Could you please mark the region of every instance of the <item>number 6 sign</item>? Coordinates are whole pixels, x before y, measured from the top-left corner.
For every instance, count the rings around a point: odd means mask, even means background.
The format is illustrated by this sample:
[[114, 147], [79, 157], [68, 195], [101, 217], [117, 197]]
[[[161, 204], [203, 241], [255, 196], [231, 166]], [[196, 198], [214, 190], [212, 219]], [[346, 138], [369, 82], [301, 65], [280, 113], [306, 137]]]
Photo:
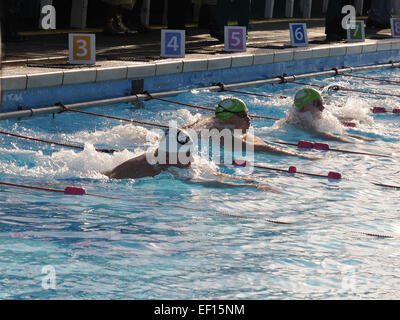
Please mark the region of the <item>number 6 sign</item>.
[[289, 23], [290, 34], [291, 38], [291, 45], [294, 46], [308, 46], [307, 28], [305, 23]]
[[185, 57], [185, 30], [176, 30], [166, 29], [161, 31], [161, 57]]
[[392, 37], [395, 38], [399, 38], [400, 36], [400, 18], [391, 18], [391, 23]]
[[69, 64], [95, 64], [96, 62], [95, 34], [69, 34]]
[[246, 27], [241, 27], [225, 26], [224, 29], [224, 37], [225, 51], [228, 52], [242, 52], [246, 51]]

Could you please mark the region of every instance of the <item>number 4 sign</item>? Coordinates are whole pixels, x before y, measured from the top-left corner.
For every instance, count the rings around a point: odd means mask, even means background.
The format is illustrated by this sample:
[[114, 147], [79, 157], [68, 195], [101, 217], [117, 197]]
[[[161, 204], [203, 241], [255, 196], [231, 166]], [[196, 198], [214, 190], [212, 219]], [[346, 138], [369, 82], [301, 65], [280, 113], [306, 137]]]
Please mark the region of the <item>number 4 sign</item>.
[[291, 45], [294, 46], [308, 46], [307, 28], [305, 23], [289, 23], [289, 26], [291, 38]]
[[96, 62], [95, 34], [69, 34], [69, 64], [95, 64]]
[[392, 36], [393, 38], [397, 38], [400, 37], [400, 18], [391, 18], [391, 24]]
[[161, 57], [185, 57], [185, 30], [176, 30], [166, 29], [161, 31]]
[[225, 51], [228, 52], [242, 52], [246, 51], [246, 27], [241, 27], [225, 26], [224, 29], [224, 37]]

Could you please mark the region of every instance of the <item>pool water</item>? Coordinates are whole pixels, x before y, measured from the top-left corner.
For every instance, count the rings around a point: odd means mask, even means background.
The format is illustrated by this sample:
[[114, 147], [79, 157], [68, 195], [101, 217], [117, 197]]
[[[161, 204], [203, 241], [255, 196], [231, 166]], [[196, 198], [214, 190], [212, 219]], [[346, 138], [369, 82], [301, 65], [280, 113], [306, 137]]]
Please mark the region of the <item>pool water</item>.
[[[371, 182], [399, 185], [400, 131], [400, 117], [393, 114], [373, 114], [368, 110], [375, 106], [399, 108], [399, 98], [334, 91], [325, 93], [327, 115], [320, 124], [327, 131], [340, 132], [344, 130], [335, 117], [353, 118], [358, 127], [346, 131], [377, 139], [375, 141], [352, 144], [328, 141], [330, 147], [390, 155], [390, 158], [300, 149], [299, 153], [318, 156], [320, 160], [309, 160], [295, 157], [256, 153], [254, 157], [256, 163], [284, 169], [295, 165], [299, 171], [326, 174], [330, 171], [340, 172], [344, 178], [339, 181], [254, 169], [252, 176], [262, 180], [282, 193], [272, 193], [248, 187], [206, 187], [165, 172], [157, 177], [132, 180], [110, 180], [101, 173], [155, 146], [160, 135], [155, 129], [92, 116], [67, 113], [14, 120], [0, 121], [0, 130], [60, 142], [85, 145], [84, 152], [0, 135], [0, 181], [60, 189], [70, 186], [84, 187], [87, 192], [127, 199], [126, 201], [83, 196], [66, 196], [62, 194], [0, 186], [0, 299], [316, 299], [352, 298], [387, 299], [400, 299], [400, 278], [398, 271], [400, 264], [400, 190], [375, 186]], [[211, 113], [153, 100], [140, 105], [125, 104], [92, 108], [87, 111], [166, 124], [173, 119], [183, 126]], [[275, 95], [272, 99], [235, 94], [246, 102], [251, 114], [284, 118], [289, 112], [293, 95], [300, 86], [293, 84], [266, 84], [241, 90]], [[252, 124], [256, 135], [267, 141], [278, 140], [295, 143], [299, 140], [320, 141], [312, 134], [287, 123], [253, 119]], [[349, 88], [392, 93], [399, 90], [397, 85], [346, 77], [309, 78], [302, 81], [325, 85], [336, 83]], [[227, 93], [194, 90], [169, 99], [204, 106], [213, 107]], [[203, 159], [198, 170], [243, 174], [242, 169], [222, 166]], [[400, 78], [399, 69], [381, 69], [355, 74], [392, 79]], [[112, 155], [93, 151], [95, 147], [127, 149]], [[256, 219], [242, 219], [214, 214], [218, 212], [247, 216]], [[263, 219], [292, 222], [287, 225], [269, 223]], [[394, 236], [390, 238], [368, 236], [361, 232]], [[289, 99], [278, 99], [280, 94], [287, 95]], [[198, 210], [183, 209], [184, 205]]]

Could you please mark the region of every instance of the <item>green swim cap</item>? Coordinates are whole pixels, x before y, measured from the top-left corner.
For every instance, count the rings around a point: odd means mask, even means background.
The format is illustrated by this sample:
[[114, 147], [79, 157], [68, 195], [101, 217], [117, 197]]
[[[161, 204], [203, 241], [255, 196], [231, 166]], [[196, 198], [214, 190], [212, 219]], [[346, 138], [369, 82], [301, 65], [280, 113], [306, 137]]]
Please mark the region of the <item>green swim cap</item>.
[[223, 120], [227, 120], [234, 116], [236, 112], [237, 113], [242, 112], [247, 112], [248, 110], [245, 103], [240, 99], [234, 98], [225, 98], [218, 103], [218, 107], [216, 108], [215, 113], [216, 118]]
[[322, 99], [322, 97], [320, 93], [316, 90], [312, 88], [304, 88], [297, 91], [294, 98], [294, 105], [299, 109], [303, 107], [307, 104], [313, 101], [318, 99]]

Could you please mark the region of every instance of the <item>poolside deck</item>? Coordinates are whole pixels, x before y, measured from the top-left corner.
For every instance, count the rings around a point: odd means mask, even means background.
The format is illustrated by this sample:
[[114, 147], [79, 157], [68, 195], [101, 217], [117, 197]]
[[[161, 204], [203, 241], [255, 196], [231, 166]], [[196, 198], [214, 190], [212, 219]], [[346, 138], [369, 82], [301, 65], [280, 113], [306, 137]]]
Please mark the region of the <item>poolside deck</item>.
[[[68, 35], [57, 30], [57, 34], [39, 35], [27, 35], [24, 42], [5, 43], [2, 66], [1, 85], [3, 92], [3, 106], [0, 111], [13, 110], [21, 105], [25, 108], [53, 105], [57, 101], [71, 103], [117, 97], [137, 93], [144, 89], [150, 92], [157, 92], [208, 86], [213, 82], [233, 83], [273, 78], [283, 74], [299, 74], [345, 67], [388, 63], [400, 61], [400, 38], [391, 38], [391, 30], [366, 30], [366, 42], [326, 42], [325, 37], [324, 19], [283, 19], [275, 20], [254, 21], [249, 30], [246, 52], [234, 53], [225, 52], [223, 43], [211, 37], [207, 31], [188, 26], [186, 34], [186, 54], [185, 58], [165, 59], [160, 58], [160, 27], [153, 27], [149, 33], [117, 36], [108, 36], [101, 33], [96, 33], [97, 58], [95, 66], [82, 65], [68, 66]], [[309, 46], [296, 48], [291, 47], [288, 23], [295, 22], [307, 22]], [[140, 82], [138, 87], [143, 89], [133, 90], [136, 80]]]
[[[101, 33], [96, 34], [97, 57], [96, 68], [102, 68], [124, 66], [172, 61], [205, 60], [219, 57], [258, 56], [270, 54], [302, 51], [302, 56], [309, 57], [303, 52], [315, 49], [340, 48], [347, 45], [345, 41], [339, 42], [329, 42], [325, 41], [324, 19], [313, 19], [307, 20], [294, 19], [254, 21], [249, 31], [246, 53], [224, 53], [224, 44], [208, 34], [207, 30], [188, 27], [186, 34], [186, 56], [182, 59], [160, 59], [160, 27], [153, 27], [151, 32], [143, 34], [109, 36]], [[58, 33], [54, 34], [25, 36], [25, 41], [6, 43], [4, 47], [4, 56], [2, 64], [2, 76], [8, 76], [55, 72], [71, 68], [71, 66], [62, 66], [68, 62], [68, 45], [67, 34]], [[290, 35], [287, 23], [295, 21], [307, 23], [310, 47], [306, 48], [292, 48], [290, 44]], [[392, 42], [390, 29], [378, 31], [367, 29], [365, 45]], [[46, 65], [51, 67], [46, 69]]]

